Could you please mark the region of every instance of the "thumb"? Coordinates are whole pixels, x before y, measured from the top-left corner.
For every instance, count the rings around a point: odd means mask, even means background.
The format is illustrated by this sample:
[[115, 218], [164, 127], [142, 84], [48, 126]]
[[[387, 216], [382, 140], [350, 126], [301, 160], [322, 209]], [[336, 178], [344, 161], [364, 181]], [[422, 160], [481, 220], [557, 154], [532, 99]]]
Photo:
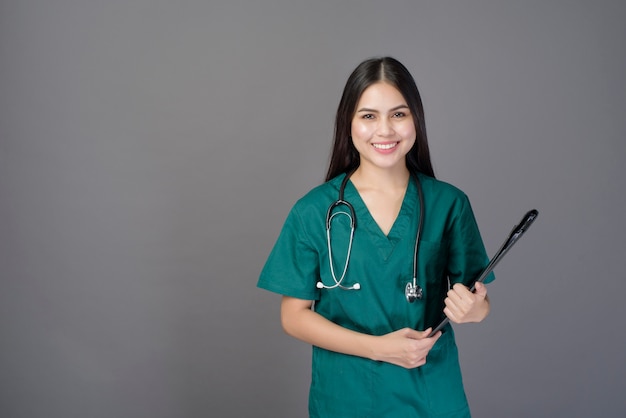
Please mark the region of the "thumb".
[[430, 327], [422, 331], [416, 331], [417, 335], [415, 338], [418, 339], [422, 339], [427, 338], [430, 334], [432, 330], [432, 327]]
[[481, 282], [477, 282], [475, 285], [475, 293], [480, 296], [485, 297], [487, 294], [487, 289], [486, 285]]
[[403, 334], [404, 338], [417, 339], [421, 339], [425, 337], [427, 335], [426, 332], [430, 333], [430, 327], [428, 330], [422, 331], [418, 331], [414, 329], [410, 328], [405, 328]]

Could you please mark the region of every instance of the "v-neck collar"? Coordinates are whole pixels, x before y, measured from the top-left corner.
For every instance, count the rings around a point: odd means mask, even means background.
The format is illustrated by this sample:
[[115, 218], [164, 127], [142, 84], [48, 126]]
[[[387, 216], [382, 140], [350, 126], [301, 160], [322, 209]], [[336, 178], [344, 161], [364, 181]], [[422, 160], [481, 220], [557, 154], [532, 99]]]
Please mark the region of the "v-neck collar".
[[356, 224], [357, 231], [360, 229], [365, 230], [374, 244], [378, 249], [380, 254], [385, 261], [390, 257], [396, 246], [402, 239], [412, 235], [409, 230], [411, 226], [411, 219], [412, 215], [417, 215], [418, 201], [416, 185], [412, 175], [411, 175], [405, 192], [400, 210], [388, 234], [386, 236], [369, 211], [358, 191], [350, 179], [347, 183], [345, 190], [345, 199], [353, 205], [357, 217]]

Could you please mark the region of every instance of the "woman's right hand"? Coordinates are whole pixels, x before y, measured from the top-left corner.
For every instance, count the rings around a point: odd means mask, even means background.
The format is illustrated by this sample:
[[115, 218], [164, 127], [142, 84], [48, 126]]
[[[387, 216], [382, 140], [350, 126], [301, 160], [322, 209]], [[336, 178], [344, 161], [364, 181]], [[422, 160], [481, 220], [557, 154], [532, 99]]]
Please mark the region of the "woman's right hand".
[[369, 335], [350, 330], [330, 321], [311, 309], [313, 305], [312, 301], [283, 296], [281, 304], [281, 322], [286, 333], [301, 340], [328, 350], [390, 363], [409, 369], [419, 367], [426, 363], [426, 358], [429, 352], [440, 336], [441, 332], [436, 333], [433, 337], [427, 338], [432, 329], [421, 331], [406, 328], [380, 336]]
[[409, 328], [405, 328], [394, 332], [378, 337], [374, 349], [373, 359], [390, 363], [409, 369], [419, 367], [425, 364], [427, 355], [441, 335], [441, 330], [432, 337], [428, 338], [427, 337], [433, 329], [429, 328], [424, 331], [417, 331]]

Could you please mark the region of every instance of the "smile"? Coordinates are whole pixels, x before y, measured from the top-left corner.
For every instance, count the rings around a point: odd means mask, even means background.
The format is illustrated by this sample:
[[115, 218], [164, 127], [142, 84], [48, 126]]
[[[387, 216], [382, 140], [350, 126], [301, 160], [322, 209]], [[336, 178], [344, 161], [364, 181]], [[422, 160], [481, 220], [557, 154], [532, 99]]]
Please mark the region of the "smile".
[[389, 150], [395, 147], [400, 143], [398, 142], [392, 142], [394, 143], [389, 143], [383, 144], [373, 143], [372, 146], [377, 149], [385, 150]]

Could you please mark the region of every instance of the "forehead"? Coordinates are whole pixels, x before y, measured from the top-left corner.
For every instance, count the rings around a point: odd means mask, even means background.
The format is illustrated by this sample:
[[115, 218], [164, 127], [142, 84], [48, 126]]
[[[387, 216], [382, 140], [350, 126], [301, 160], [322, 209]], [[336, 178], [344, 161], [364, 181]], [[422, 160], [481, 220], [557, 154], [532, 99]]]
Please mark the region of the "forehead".
[[390, 106], [394, 107], [402, 104], [406, 105], [406, 101], [400, 91], [394, 86], [388, 83], [382, 82], [378, 82], [371, 85], [364, 90], [357, 104], [357, 110], [362, 107], [374, 108]]

